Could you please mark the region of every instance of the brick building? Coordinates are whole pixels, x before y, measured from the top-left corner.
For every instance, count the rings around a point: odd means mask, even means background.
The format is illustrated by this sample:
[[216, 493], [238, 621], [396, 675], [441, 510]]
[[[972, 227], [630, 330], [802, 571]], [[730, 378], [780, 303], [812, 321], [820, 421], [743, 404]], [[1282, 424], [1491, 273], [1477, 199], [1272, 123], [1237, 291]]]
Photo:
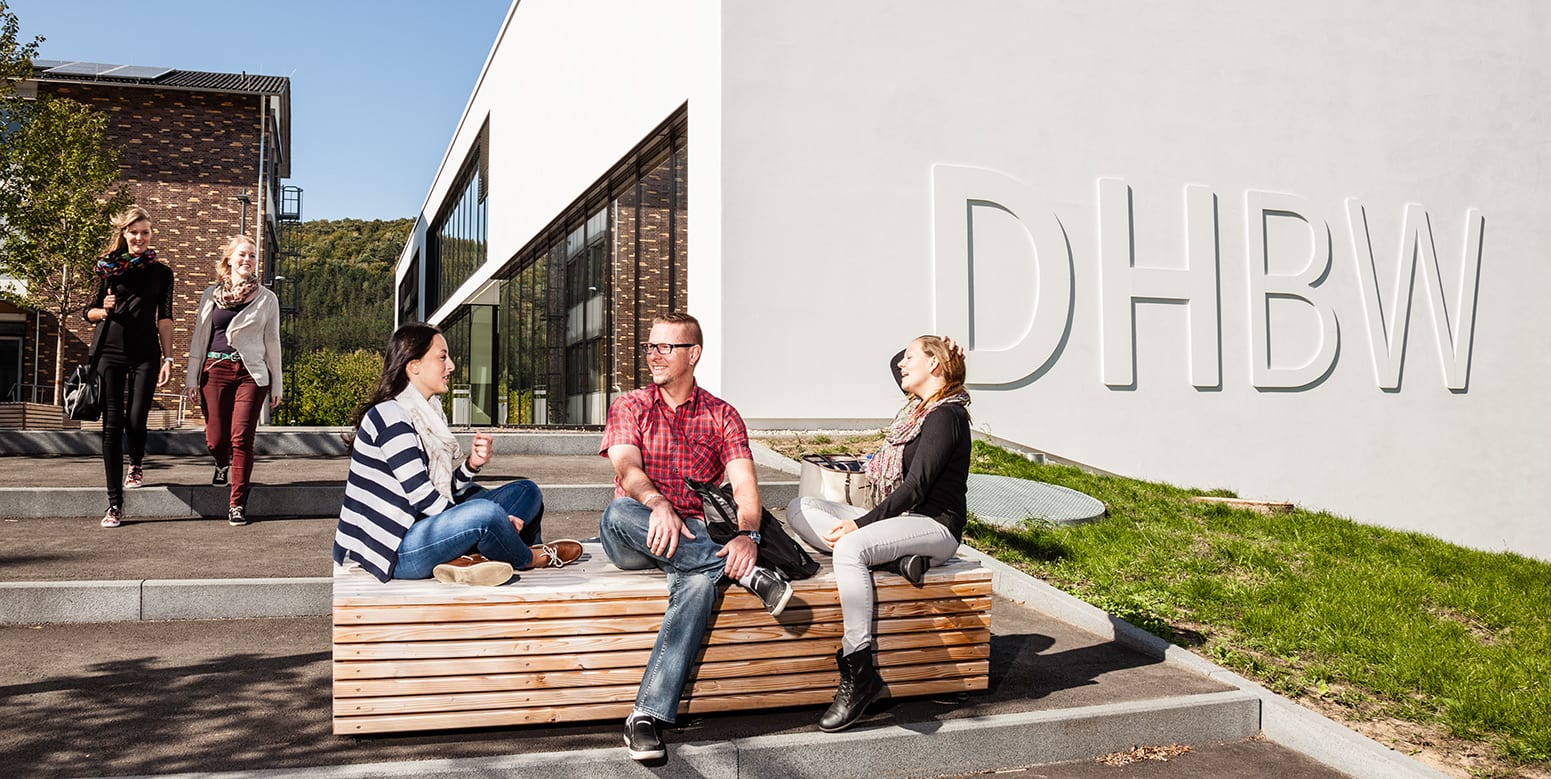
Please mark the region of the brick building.
[[[259, 243], [263, 278], [273, 284], [280, 224], [299, 217], [299, 196], [280, 182], [290, 176], [290, 81], [286, 77], [201, 72], [163, 68], [36, 60], [32, 78], [17, 84], [21, 98], [43, 95], [72, 99], [92, 106], [108, 115], [108, 142], [120, 151], [121, 182], [153, 217], [153, 245], [175, 273], [175, 358], [186, 361], [199, 296], [214, 279], [219, 250], [227, 237], [244, 231]], [[52, 400], [56, 323], [51, 315], [38, 315], [0, 300], [0, 400]], [[65, 370], [85, 357], [92, 326], [77, 316], [65, 322]]]

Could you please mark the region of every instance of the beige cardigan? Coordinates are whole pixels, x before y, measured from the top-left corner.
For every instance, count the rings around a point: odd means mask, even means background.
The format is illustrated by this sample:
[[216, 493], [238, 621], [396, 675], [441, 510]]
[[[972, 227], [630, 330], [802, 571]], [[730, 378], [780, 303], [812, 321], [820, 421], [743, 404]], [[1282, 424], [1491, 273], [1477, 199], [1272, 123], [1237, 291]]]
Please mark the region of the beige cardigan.
[[[268, 387], [271, 399], [283, 398], [281, 376], [282, 370], [279, 325], [280, 316], [278, 299], [270, 289], [259, 286], [253, 300], [236, 315], [228, 326], [227, 337], [233, 348], [241, 354], [241, 360], [257, 385]], [[214, 297], [216, 285], [211, 285], [201, 296], [194, 332], [190, 344], [190, 354], [186, 372], [185, 388], [193, 388], [199, 385], [212, 333], [210, 319], [216, 305]]]

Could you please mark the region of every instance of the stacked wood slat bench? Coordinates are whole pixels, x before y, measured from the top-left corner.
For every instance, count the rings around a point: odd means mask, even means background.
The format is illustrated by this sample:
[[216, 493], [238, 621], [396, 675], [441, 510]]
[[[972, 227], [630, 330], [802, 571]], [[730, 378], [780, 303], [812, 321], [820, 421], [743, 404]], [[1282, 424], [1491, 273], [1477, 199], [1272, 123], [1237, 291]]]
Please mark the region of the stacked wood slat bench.
[[[426, 581], [380, 583], [354, 565], [336, 567], [333, 591], [333, 728], [338, 735], [624, 718], [629, 713], [666, 604], [665, 577], [657, 571], [622, 571], [609, 564], [599, 545], [588, 543], [582, 560], [568, 568], [522, 572], [520, 580], [501, 587], [471, 587]], [[829, 703], [839, 680], [833, 659], [842, 633], [840, 607], [828, 558], [819, 576], [794, 583], [794, 596], [781, 618], [770, 618], [756, 598], [735, 584], [726, 588], [680, 710], [701, 713]], [[875, 573], [878, 602], [876, 628], [879, 665], [893, 697], [987, 689], [992, 573], [974, 563], [957, 558], [930, 571], [923, 587], [916, 588], [894, 574]]]

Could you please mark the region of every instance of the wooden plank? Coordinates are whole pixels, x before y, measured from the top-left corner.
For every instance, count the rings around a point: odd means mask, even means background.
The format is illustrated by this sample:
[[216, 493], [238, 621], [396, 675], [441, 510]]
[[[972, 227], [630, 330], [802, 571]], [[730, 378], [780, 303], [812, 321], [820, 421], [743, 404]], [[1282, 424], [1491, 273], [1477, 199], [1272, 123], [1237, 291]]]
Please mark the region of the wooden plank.
[[[394, 641], [521, 638], [548, 635], [572, 635], [589, 632], [600, 633], [655, 632], [660, 628], [662, 613], [649, 616], [629, 616], [615, 615], [609, 618], [463, 622], [457, 621], [448, 623], [407, 621], [403, 624], [380, 624], [336, 626], [333, 631], [333, 642], [350, 643]], [[840, 606], [810, 609], [791, 609], [779, 619], [771, 617], [762, 609], [742, 611], [722, 611], [714, 614], [710, 627], [715, 630], [740, 626], [763, 625], [781, 625], [799, 635], [809, 623], [840, 621]], [[991, 603], [990, 597], [880, 603], [877, 612], [879, 618], [886, 618], [989, 611]]]
[[[335, 660], [412, 659], [506, 656], [623, 650], [649, 648], [654, 644], [656, 635], [655, 631], [642, 633], [570, 636], [544, 636], [527, 639], [480, 639], [461, 641], [423, 641], [334, 644]], [[957, 631], [990, 627], [989, 613], [979, 612], [967, 614], [881, 619], [876, 623], [875, 634]], [[777, 641], [791, 637], [784, 627], [777, 626], [750, 626], [715, 630], [708, 633], [706, 644], [715, 645]], [[844, 632], [840, 622], [807, 624], [799, 638], [837, 638]]]
[[[584, 544], [583, 557], [576, 563], [563, 569], [522, 572], [520, 581], [499, 587], [468, 587], [442, 584], [433, 580], [379, 582], [356, 565], [335, 566], [333, 594], [335, 606], [372, 606], [387, 602], [398, 605], [431, 604], [464, 604], [611, 599], [641, 597], [663, 597], [664, 575], [658, 570], [624, 571], [610, 565], [599, 543]], [[990, 572], [969, 560], [954, 558], [944, 565], [929, 570], [925, 579], [928, 586], [946, 582], [990, 580]], [[796, 593], [834, 591], [833, 572], [826, 557], [820, 555], [822, 568], [818, 576], [793, 583]], [[911, 588], [901, 577], [880, 573], [874, 576], [878, 587]]]
[[[639, 674], [624, 683], [579, 687], [513, 689], [415, 695], [395, 695], [365, 698], [334, 698], [334, 715], [342, 716], [435, 712], [619, 702], [636, 698]], [[686, 697], [690, 699], [734, 695], [752, 695], [800, 690], [828, 690], [832, 696], [838, 682], [838, 673], [832, 668], [822, 672], [755, 675], [732, 678], [696, 679], [687, 687]], [[886, 683], [983, 677], [988, 671], [987, 660], [879, 669]]]
[[[393, 590], [385, 590], [369, 605], [358, 602], [345, 603], [336, 595], [333, 613], [335, 625], [431, 622], [482, 621], [609, 617], [632, 615], [661, 615], [666, 609], [667, 599], [664, 593], [627, 597], [615, 594], [601, 593], [561, 600], [540, 600], [535, 592], [530, 599], [524, 599], [521, 589], [513, 588], [505, 602], [490, 601], [434, 603], [424, 602], [398, 603]], [[876, 600], [880, 603], [911, 602], [925, 600], [988, 596], [992, 590], [988, 571], [986, 578], [934, 583], [917, 589], [894, 577], [900, 584], [876, 586]], [[832, 586], [824, 590], [795, 590], [789, 609], [838, 605], [838, 594]], [[762, 605], [753, 595], [737, 587], [730, 587], [719, 605], [719, 611], [761, 610]], [[444, 590], [458, 591], [471, 589], [438, 584]]]
[[[442, 659], [398, 659], [342, 660], [336, 655], [333, 670], [335, 680], [478, 674], [496, 674], [535, 671], [577, 670], [628, 667], [644, 667], [650, 648], [630, 651], [560, 654], [521, 654], [510, 656], [462, 657]], [[732, 659], [820, 656], [832, 657], [839, 647], [838, 637], [809, 640], [792, 640], [741, 645], [727, 644], [703, 648], [702, 662], [711, 662]], [[881, 653], [919, 648], [971, 646], [988, 647], [989, 630], [945, 631], [937, 633], [912, 633], [878, 636], [875, 640]]]
[[[554, 689], [601, 685], [638, 683], [642, 677], [647, 653], [637, 653], [640, 662], [615, 668], [562, 670], [530, 669], [507, 673], [349, 680], [336, 678], [333, 688], [335, 697], [361, 697], [432, 694], [528, 689]], [[717, 662], [700, 662], [692, 677], [698, 680], [834, 671], [835, 663], [832, 651], [804, 657], [734, 659]], [[917, 666], [986, 660], [989, 655], [989, 646], [979, 645], [929, 648], [877, 653], [879, 667]]]
[[[334, 734], [346, 735], [404, 731], [514, 726], [615, 719], [622, 720], [633, 709], [633, 699], [628, 702], [608, 704], [580, 704], [567, 706], [378, 716], [334, 717]], [[767, 708], [782, 708], [829, 703], [833, 698], [833, 690], [809, 690], [748, 696], [724, 696], [690, 700], [681, 705], [681, 711], [697, 714]], [[890, 685], [891, 694], [897, 698], [981, 690], [987, 688], [984, 677], [913, 682]]]

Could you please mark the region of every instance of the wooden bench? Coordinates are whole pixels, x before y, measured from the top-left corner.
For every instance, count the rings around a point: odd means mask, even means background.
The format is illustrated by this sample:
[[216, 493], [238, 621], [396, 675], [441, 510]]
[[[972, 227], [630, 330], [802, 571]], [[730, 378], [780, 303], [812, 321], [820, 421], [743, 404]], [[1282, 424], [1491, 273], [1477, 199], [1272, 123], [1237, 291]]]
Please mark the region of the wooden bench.
[[[336, 566], [333, 591], [333, 730], [340, 735], [625, 718], [630, 710], [666, 605], [665, 577], [658, 571], [622, 571], [610, 565], [598, 544], [588, 544], [580, 562], [567, 568], [521, 572], [519, 581], [491, 589], [426, 581], [379, 582], [356, 566]], [[834, 659], [842, 631], [840, 607], [827, 557], [819, 576], [794, 583], [794, 597], [780, 618], [770, 618], [756, 598], [736, 585], [726, 587], [680, 710], [701, 713], [830, 703], [838, 680]], [[915, 588], [895, 574], [875, 573], [878, 601], [876, 627], [879, 666], [894, 698], [987, 689], [992, 573], [974, 563], [957, 558], [930, 571], [923, 587]]]

